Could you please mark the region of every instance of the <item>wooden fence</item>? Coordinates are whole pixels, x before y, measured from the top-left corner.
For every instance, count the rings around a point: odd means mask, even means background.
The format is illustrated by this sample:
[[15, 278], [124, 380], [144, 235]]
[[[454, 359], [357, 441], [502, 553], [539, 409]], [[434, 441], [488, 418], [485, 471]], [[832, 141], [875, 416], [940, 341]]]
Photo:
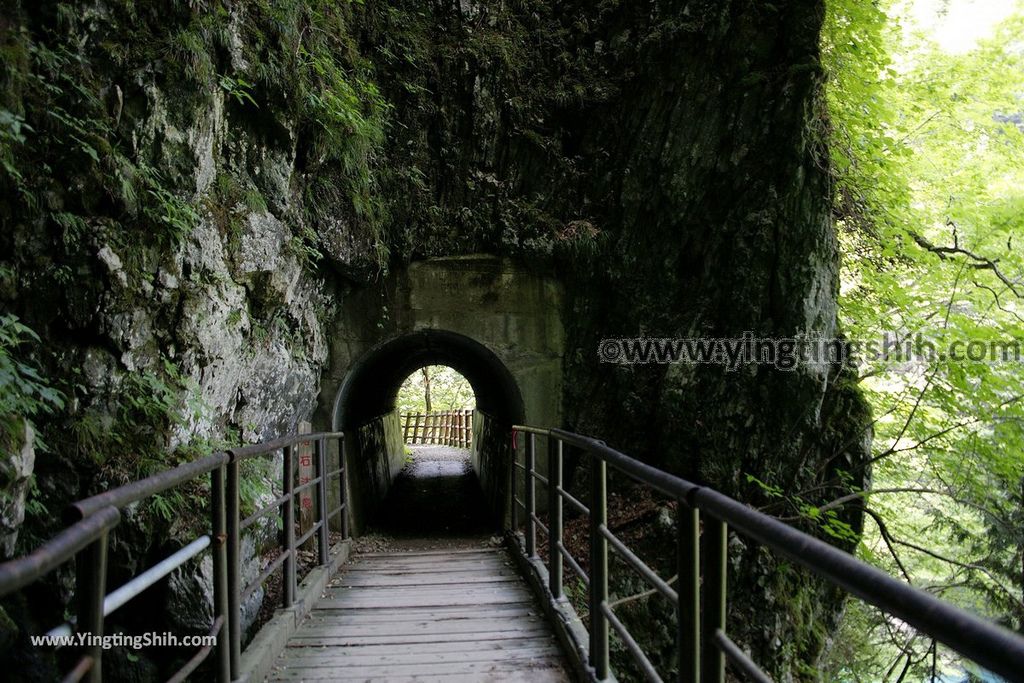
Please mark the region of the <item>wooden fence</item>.
[[427, 413], [402, 413], [403, 438], [404, 442], [411, 445], [419, 444], [440, 445], [464, 448], [469, 448], [472, 443], [472, 426], [473, 410], [438, 411]]

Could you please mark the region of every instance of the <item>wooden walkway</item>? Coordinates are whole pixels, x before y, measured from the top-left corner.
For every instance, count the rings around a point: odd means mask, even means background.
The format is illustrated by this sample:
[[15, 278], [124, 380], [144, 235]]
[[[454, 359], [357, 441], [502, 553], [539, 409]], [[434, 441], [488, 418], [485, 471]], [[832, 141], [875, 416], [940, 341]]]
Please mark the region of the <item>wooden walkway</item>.
[[411, 680], [476, 681], [515, 681], [541, 683], [570, 681], [560, 647], [534, 598], [502, 549], [480, 549], [369, 554], [356, 555], [331, 582], [324, 596], [290, 640], [275, 665], [269, 681], [336, 680], [383, 681]]

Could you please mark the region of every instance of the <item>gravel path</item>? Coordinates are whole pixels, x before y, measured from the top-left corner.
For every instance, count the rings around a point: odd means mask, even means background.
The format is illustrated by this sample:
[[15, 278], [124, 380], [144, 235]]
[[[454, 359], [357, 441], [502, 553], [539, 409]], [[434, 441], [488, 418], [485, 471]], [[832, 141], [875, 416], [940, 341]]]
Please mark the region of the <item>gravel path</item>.
[[431, 445], [412, 445], [408, 447], [412, 452], [412, 458], [418, 460], [451, 461], [468, 461], [470, 457], [470, 450], [445, 446]]

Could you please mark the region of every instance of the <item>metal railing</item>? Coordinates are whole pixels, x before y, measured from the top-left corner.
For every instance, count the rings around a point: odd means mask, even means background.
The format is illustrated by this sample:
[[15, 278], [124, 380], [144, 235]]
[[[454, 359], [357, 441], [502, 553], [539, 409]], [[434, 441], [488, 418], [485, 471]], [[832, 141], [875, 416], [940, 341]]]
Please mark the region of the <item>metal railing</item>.
[[[329, 563], [329, 522], [338, 516], [342, 538], [349, 536], [343, 435], [338, 431], [295, 435], [260, 444], [223, 451], [71, 504], [66, 510], [67, 528], [28, 555], [0, 564], [0, 598], [25, 587], [74, 559], [76, 571], [76, 619], [51, 630], [47, 635], [58, 637], [80, 633], [89, 635], [83, 653], [64, 680], [97, 683], [102, 680], [103, 637], [106, 617], [179, 567], [209, 548], [213, 556], [213, 622], [208, 634], [216, 638], [216, 646], [203, 647], [170, 678], [171, 682], [183, 681], [215, 651], [214, 669], [219, 683], [229, 682], [239, 676], [241, 653], [241, 603], [276, 571], [283, 571], [282, 607], [294, 605], [297, 580], [297, 548], [315, 535], [319, 566]], [[122, 508], [210, 474], [210, 530], [108, 594], [106, 580], [109, 533], [118, 525]], [[282, 495], [244, 519], [240, 519], [239, 463], [247, 459], [270, 455], [282, 451]], [[276, 511], [282, 516], [284, 537], [280, 553], [250, 585], [242, 586], [239, 552], [241, 533], [262, 518]], [[301, 538], [295, 539], [295, 504], [299, 493], [313, 487], [316, 491], [316, 522]], [[312, 442], [315, 477], [299, 486], [295, 485], [297, 447]], [[339, 468], [327, 472], [327, 441], [338, 440]], [[337, 478], [339, 506], [328, 512], [327, 482]]]
[[472, 445], [473, 427], [473, 409], [463, 409], [462, 410], [440, 411], [424, 413], [405, 413], [401, 414], [403, 438], [404, 442], [411, 445], [422, 444], [440, 445], [463, 448], [468, 448]]
[[[613, 629], [647, 680], [662, 681], [660, 674], [609, 604], [608, 579], [609, 549], [676, 607], [676, 637], [679, 656], [678, 680], [687, 683], [723, 683], [727, 663], [740, 678], [761, 683], [772, 679], [726, 634], [728, 537], [731, 531], [752, 539], [932, 638], [1009, 681], [1024, 681], [1024, 638], [902, 582], [843, 551], [711, 489], [668, 474], [606, 446], [602, 441], [561, 430], [514, 426], [512, 447], [510, 528], [517, 547], [539, 578], [545, 578], [550, 606], [570, 621], [576, 616], [564, 595], [563, 574], [565, 564], [587, 585], [589, 609], [589, 644], [578, 648], [592, 676], [599, 681], [610, 678], [609, 635]], [[609, 467], [677, 501], [677, 589], [673, 588], [627, 547], [607, 526], [607, 471]], [[589, 576], [563, 543], [563, 506], [565, 502], [589, 519]], [[589, 506], [571, 495], [563, 486], [563, 446], [567, 444], [585, 453], [591, 486]], [[547, 474], [543, 475], [536, 469], [536, 436], [547, 438]], [[547, 488], [547, 526], [536, 512], [536, 481]], [[547, 567], [537, 553], [537, 529], [548, 536]], [[515, 432], [525, 433], [524, 463], [517, 462]], [[523, 499], [518, 498], [516, 468], [524, 473]], [[524, 511], [522, 541], [518, 541], [519, 511]]]

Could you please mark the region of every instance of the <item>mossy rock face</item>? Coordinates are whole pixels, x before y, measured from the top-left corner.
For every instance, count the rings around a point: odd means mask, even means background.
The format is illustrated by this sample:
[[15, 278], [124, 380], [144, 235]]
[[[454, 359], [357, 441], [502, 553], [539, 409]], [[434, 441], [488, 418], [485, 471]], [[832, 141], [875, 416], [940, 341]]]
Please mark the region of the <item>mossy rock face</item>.
[[0, 650], [7, 650], [16, 642], [20, 630], [15, 622], [8, 614], [6, 610], [0, 607]]

